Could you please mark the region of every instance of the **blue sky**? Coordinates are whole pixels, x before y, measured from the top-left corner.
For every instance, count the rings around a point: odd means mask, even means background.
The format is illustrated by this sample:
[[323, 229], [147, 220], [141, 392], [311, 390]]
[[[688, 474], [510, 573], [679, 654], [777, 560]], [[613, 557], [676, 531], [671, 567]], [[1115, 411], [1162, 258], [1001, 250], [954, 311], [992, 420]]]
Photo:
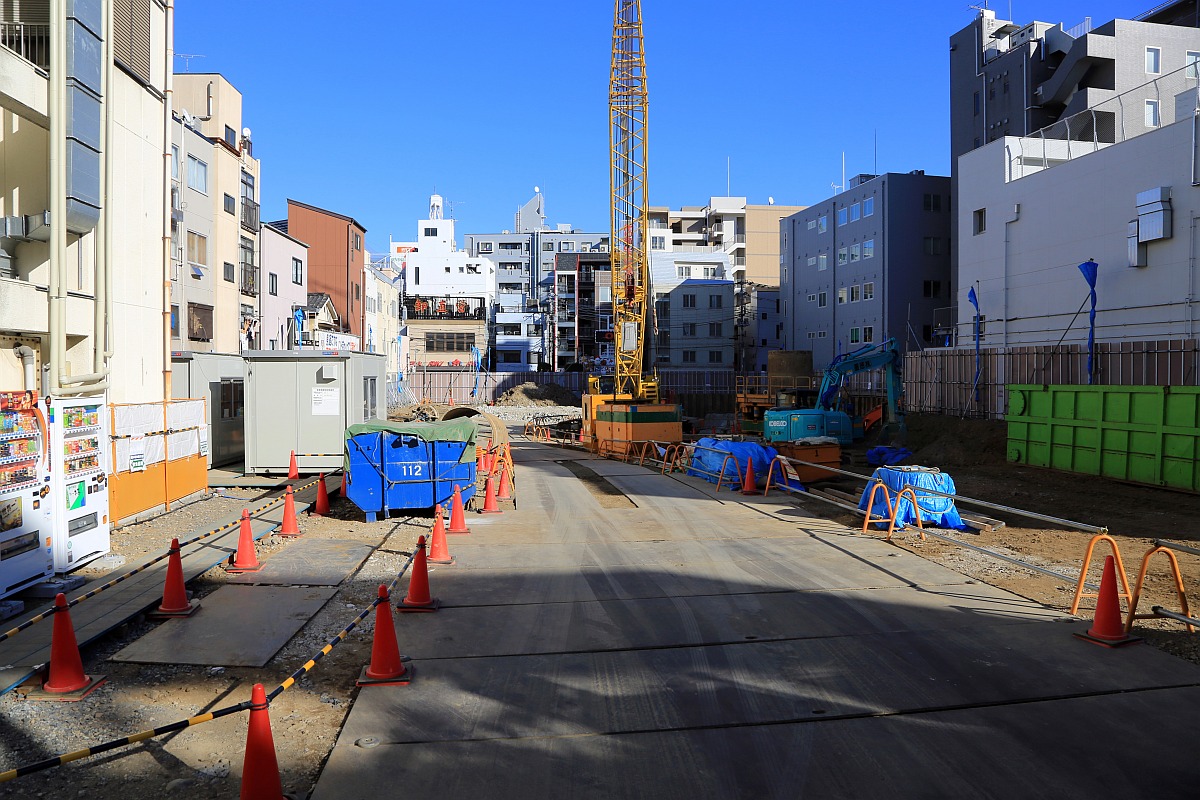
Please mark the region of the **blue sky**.
[[[541, 187], [549, 220], [592, 231], [608, 229], [607, 87], [612, 16], [611, 0], [452, 1], [433, 4], [369, 0], [349, 2], [338, 16], [327, 3], [211, 2], [178, 2], [175, 33], [176, 53], [203, 55], [190, 60], [190, 72], [221, 72], [244, 94], [243, 125], [251, 128], [262, 170], [263, 219], [284, 217], [288, 196], [353, 216], [366, 226], [368, 248], [385, 251], [389, 237], [411, 239], [435, 189], [452, 203], [459, 234], [510, 229], [515, 209]], [[806, 0], [643, 0], [650, 102], [648, 183], [652, 205], [695, 205], [726, 192], [728, 158], [729, 192], [753, 202], [807, 205], [824, 199], [841, 180], [844, 150], [847, 176], [865, 172], [878, 171], [923, 170], [948, 175], [948, 37], [974, 18], [967, 1], [816, 3]], [[1018, 25], [1036, 19], [1072, 27], [1090, 15], [1095, 25], [1141, 13], [1151, 6], [1101, 0], [1090, 4], [1052, 1], [1011, 4]], [[1008, 18], [1008, 3], [992, 4], [1000, 18]]]

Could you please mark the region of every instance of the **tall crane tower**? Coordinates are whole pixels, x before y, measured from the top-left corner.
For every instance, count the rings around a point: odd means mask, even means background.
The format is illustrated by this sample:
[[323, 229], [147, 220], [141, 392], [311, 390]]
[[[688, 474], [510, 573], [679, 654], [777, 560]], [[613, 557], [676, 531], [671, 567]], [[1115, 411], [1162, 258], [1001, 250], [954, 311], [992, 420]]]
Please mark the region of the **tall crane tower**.
[[649, 261], [648, 254], [647, 125], [648, 101], [640, 0], [615, 0], [609, 99], [610, 131], [610, 164], [612, 284], [615, 354], [614, 394], [630, 394], [635, 399], [657, 401], [657, 382], [644, 376], [648, 306]]
[[657, 378], [646, 370], [650, 288], [647, 171], [647, 95], [640, 0], [615, 0], [609, 95], [610, 139], [610, 242], [615, 356], [613, 377], [591, 375], [583, 404], [583, 431], [596, 452], [629, 454], [647, 442], [680, 442], [682, 438], [681, 406], [661, 403]]

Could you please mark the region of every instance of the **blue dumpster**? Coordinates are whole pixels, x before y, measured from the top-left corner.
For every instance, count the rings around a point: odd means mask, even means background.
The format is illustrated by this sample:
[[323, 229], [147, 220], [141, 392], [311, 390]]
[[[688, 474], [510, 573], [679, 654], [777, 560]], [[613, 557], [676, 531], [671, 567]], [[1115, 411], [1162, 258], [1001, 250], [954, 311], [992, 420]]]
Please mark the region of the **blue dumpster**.
[[460, 487], [464, 504], [473, 497], [475, 490], [475, 441], [478, 426], [469, 417], [449, 421], [400, 423], [375, 420], [352, 426], [346, 430], [345, 474], [346, 496], [360, 508], [373, 523], [381, 513], [385, 518], [391, 510], [432, 508], [436, 504], [449, 505], [456, 485]]

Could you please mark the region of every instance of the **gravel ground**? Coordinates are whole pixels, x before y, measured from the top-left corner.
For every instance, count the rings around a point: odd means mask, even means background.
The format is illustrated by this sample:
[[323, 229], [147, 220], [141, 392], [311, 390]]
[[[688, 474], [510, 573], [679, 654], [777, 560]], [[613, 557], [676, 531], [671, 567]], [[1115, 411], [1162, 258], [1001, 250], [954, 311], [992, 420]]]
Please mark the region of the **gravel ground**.
[[581, 407], [577, 406], [497, 406], [488, 406], [485, 410], [498, 418], [507, 422], [524, 422], [536, 416], [567, 416], [582, 417]]
[[[330, 517], [300, 517], [305, 537], [361, 541], [377, 548], [357, 572], [342, 584], [337, 593], [263, 669], [167, 665], [140, 665], [108, 660], [112, 655], [159, 624], [136, 618], [84, 650], [85, 671], [107, 675], [108, 682], [81, 703], [43, 703], [26, 700], [17, 692], [0, 697], [0, 769], [6, 769], [117, 738], [246, 700], [254, 683], [261, 681], [269, 692], [316, 653], [375, 598], [379, 584], [391, 582], [420, 535], [429, 532], [429, 515], [367, 523], [354, 505], [335, 496]], [[232, 799], [239, 795], [247, 715], [240, 713], [0, 785], [0, 798], [118, 797], [128, 800], [158, 800], [165, 795]], [[306, 797], [335, 740], [355, 691], [354, 682], [362, 665], [369, 662], [374, 619], [372, 614], [297, 684], [271, 703], [271, 723], [285, 790], [297, 797]], [[228, 490], [228, 496], [205, 500], [113, 535], [114, 551], [132, 561], [161, 549], [170, 538], [208, 529], [265, 497], [260, 491]], [[200, 597], [225, 584], [225, 572], [216, 567], [188, 585]], [[258, 546], [261, 559], [293, 543], [267, 536]]]

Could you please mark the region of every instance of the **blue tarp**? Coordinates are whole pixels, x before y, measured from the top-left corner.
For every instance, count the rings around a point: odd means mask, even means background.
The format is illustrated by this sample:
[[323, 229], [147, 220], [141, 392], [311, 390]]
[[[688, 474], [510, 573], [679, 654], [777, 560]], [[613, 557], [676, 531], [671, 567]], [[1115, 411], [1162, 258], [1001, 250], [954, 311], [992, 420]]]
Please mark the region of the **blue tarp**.
[[[773, 448], [747, 442], [735, 442], [710, 438], [701, 438], [696, 444], [692, 462], [687, 474], [693, 476], [699, 476], [712, 483], [716, 483], [720, 475], [726, 454], [731, 454], [734, 458], [724, 465], [724, 482], [730, 484], [731, 489], [741, 490], [737, 469], [744, 475], [748, 461], [753, 460], [755, 476], [760, 486], [765, 481], [771, 462], [777, 455], [777, 451]], [[735, 458], [738, 465], [736, 470], [733, 463]]]
[[866, 457], [868, 464], [872, 466], [891, 466], [898, 465], [913, 455], [911, 450], [901, 447], [879, 446], [867, 450]]
[[[898, 491], [910, 485], [916, 492], [923, 525], [965, 531], [970, 529], [961, 519], [951, 498], [925, 494], [918, 490], [925, 488], [949, 494], [955, 494], [954, 480], [946, 473], [918, 467], [882, 467], [874, 471], [873, 476], [880, 479], [888, 488], [893, 499]], [[915, 524], [916, 520], [911, 501], [906, 497], [899, 501], [898, 523]], [[877, 491], [871, 512], [872, 516], [889, 518], [887, 504], [881, 491]], [[857, 506], [861, 510], [866, 510], [871, 484], [867, 485]]]

